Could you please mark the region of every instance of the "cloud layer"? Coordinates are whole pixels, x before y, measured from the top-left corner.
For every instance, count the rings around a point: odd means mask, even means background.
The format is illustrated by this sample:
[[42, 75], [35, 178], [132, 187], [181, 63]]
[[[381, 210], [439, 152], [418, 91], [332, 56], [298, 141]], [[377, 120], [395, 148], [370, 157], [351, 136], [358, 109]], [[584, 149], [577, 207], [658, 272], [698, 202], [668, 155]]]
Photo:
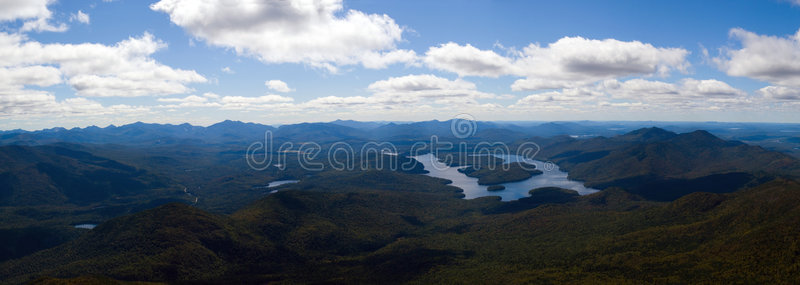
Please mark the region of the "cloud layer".
[[[168, 43], [147, 32], [117, 38], [118, 42], [90, 43], [58, 43], [40, 32], [66, 32], [68, 25], [94, 25], [104, 17], [91, 18], [86, 12], [99, 13], [95, 6], [71, 11], [52, 11], [54, 0], [25, 1], [0, 1], [0, 24], [6, 25], [0, 32], [0, 117], [97, 115], [156, 114], [162, 118], [194, 112], [219, 116], [257, 111], [264, 116], [281, 116], [298, 120], [315, 120], [324, 115], [335, 114], [348, 118], [366, 111], [380, 118], [387, 113], [414, 119], [415, 113], [485, 112], [499, 119], [510, 113], [526, 118], [536, 111], [615, 114], [623, 112], [694, 112], [740, 110], [791, 110], [800, 104], [800, 30], [790, 35], [763, 35], [733, 27], [727, 35], [733, 43], [703, 61], [722, 72], [693, 74], [689, 50], [681, 47], [660, 46], [642, 41], [566, 36], [549, 43], [531, 43], [519, 48], [504, 48], [499, 42], [486, 50], [477, 43], [436, 42], [412, 50], [403, 48], [408, 30], [386, 14], [372, 14], [347, 8], [341, 0], [275, 0], [253, 1], [212, 0], [161, 0], [149, 6], [149, 12], [167, 18], [187, 33], [193, 52], [233, 51], [234, 61], [173, 67], [156, 59], [167, 47]], [[330, 90], [307, 87], [309, 80], [290, 72], [255, 72], [248, 59], [260, 66], [283, 68], [272, 64], [292, 63], [313, 67], [316, 75], [323, 77], [353, 76]], [[761, 86], [726, 83], [728, 76], [749, 78], [764, 82]], [[234, 73], [243, 86], [223, 86], [232, 79]], [[192, 69], [219, 74], [221, 78], [207, 77]], [[383, 70], [366, 73], [353, 66]], [[291, 83], [275, 79], [265, 80], [265, 76], [278, 77]], [[401, 62], [405, 67], [386, 68]], [[207, 46], [192, 44], [203, 41]], [[129, 105], [117, 102], [136, 102]]]
[[169, 14], [171, 22], [185, 29], [195, 37], [204, 40], [212, 45], [234, 49], [239, 54], [251, 55], [266, 63], [301, 63], [336, 71], [338, 66], [344, 65], [361, 64], [368, 68], [381, 68], [393, 63], [413, 61], [415, 57], [413, 51], [396, 50], [396, 43], [402, 39], [403, 30], [393, 19], [386, 15], [368, 14], [354, 10], [343, 11], [342, 0], [276, 0], [256, 1], [190, 0], [163, 0], [151, 5], [151, 9]]
[[463, 46], [451, 42], [437, 47], [432, 47], [426, 52], [424, 61], [429, 68], [453, 72], [461, 76], [474, 76], [497, 77], [505, 75], [525, 77], [514, 82], [512, 91], [529, 91], [575, 87], [590, 84], [601, 80], [636, 75], [665, 75], [674, 70], [685, 72], [689, 64], [686, 59], [689, 51], [679, 48], [662, 48], [636, 41], [625, 42], [613, 39], [596, 40], [579, 37], [565, 37], [546, 46], [532, 44], [519, 51], [513, 52], [508, 56], [502, 56], [491, 50], [480, 50], [468, 44]]

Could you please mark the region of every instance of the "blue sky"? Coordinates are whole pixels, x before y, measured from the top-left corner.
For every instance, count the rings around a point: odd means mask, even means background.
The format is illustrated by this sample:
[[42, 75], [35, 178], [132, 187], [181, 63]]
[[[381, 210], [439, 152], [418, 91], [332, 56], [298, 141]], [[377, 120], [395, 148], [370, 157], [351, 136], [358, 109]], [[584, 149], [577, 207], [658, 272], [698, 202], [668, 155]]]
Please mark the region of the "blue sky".
[[227, 119], [276, 124], [343, 119], [366, 120], [446, 120], [464, 112], [479, 120], [624, 120], [800, 122], [800, 1], [388, 1], [366, 0], [273, 1], [183, 0], [139, 1], [122, 0], [72, 1], [29, 0], [0, 2], [0, 129], [120, 125], [137, 121], [206, 125]]

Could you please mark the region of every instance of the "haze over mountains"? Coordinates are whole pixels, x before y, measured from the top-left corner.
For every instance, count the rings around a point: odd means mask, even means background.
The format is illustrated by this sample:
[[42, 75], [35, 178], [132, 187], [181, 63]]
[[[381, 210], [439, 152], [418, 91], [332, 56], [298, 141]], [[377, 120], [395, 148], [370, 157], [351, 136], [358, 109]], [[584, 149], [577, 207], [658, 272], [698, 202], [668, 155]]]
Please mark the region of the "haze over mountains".
[[[55, 128], [36, 131], [12, 130], [0, 131], [0, 144], [15, 144], [34, 145], [58, 142], [139, 145], [203, 143], [208, 144], [219, 144], [263, 140], [265, 131], [271, 131], [276, 139], [283, 141], [314, 141], [318, 143], [353, 140], [366, 140], [387, 141], [411, 139], [426, 139], [433, 135], [445, 138], [453, 138], [452, 121], [395, 122], [364, 122], [339, 120], [327, 123], [303, 123], [276, 127], [260, 124], [226, 120], [206, 127], [183, 124], [178, 125], [138, 123], [120, 126], [75, 128], [71, 129]], [[475, 131], [468, 139], [476, 140], [507, 141], [533, 137], [549, 137], [563, 135], [578, 137], [612, 136], [624, 134], [638, 129], [654, 126], [678, 133], [705, 130], [719, 137], [761, 145], [769, 149], [800, 156], [800, 124], [692, 122], [606, 122], [580, 121], [573, 122], [476, 122]]]

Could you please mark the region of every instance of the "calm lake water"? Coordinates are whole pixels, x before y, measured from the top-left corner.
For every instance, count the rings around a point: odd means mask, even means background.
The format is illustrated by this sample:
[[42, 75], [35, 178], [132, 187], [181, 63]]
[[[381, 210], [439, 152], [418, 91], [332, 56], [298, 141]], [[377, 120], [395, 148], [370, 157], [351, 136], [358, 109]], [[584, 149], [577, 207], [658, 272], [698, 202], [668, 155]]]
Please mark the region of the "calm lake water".
[[74, 225], [74, 228], [85, 229], [92, 229], [96, 227], [98, 225], [94, 224], [77, 224], [79, 225]]
[[278, 180], [280, 181], [276, 181], [270, 182], [267, 186], [267, 188], [271, 188], [286, 184], [295, 183], [299, 181], [300, 180]]
[[[255, 189], [265, 189], [274, 188], [285, 184], [296, 183], [300, 180], [279, 180], [277, 181], [273, 181], [264, 186], [260, 186], [252, 187]], [[279, 190], [272, 190], [268, 193], [275, 193]]]
[[581, 195], [591, 194], [600, 190], [584, 187], [582, 182], [567, 179], [567, 172], [560, 171], [557, 165], [540, 161], [526, 159], [517, 155], [495, 155], [503, 159], [505, 163], [518, 162], [523, 162], [535, 165], [537, 169], [542, 170], [543, 174], [534, 176], [524, 181], [500, 184], [507, 188], [499, 191], [488, 191], [487, 186], [479, 185], [477, 178], [469, 177], [462, 173], [458, 172], [457, 167], [449, 167], [443, 163], [439, 162], [432, 154], [427, 154], [414, 157], [417, 160], [430, 172], [427, 175], [434, 177], [452, 180], [454, 182], [450, 185], [464, 189], [465, 199], [472, 199], [485, 196], [500, 196], [503, 201], [510, 201], [515, 200], [529, 196], [528, 192], [535, 188], [552, 186], [575, 190]]

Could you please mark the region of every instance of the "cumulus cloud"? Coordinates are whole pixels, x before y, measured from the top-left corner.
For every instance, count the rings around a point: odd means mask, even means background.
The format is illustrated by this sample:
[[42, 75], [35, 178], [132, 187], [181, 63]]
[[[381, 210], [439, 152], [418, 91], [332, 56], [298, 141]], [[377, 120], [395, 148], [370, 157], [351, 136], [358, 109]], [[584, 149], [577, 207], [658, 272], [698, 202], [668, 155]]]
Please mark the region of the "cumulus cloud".
[[368, 86], [368, 90], [374, 93], [374, 97], [378, 98], [385, 102], [400, 103], [413, 103], [428, 99], [434, 100], [448, 98], [476, 99], [481, 98], [496, 98], [494, 94], [486, 93], [478, 91], [475, 84], [461, 79], [451, 80], [428, 74], [421, 75], [411, 75], [399, 77], [392, 77], [388, 79], [374, 82]]
[[580, 105], [588, 105], [592, 104], [605, 95], [604, 93], [595, 88], [569, 88], [558, 91], [551, 91], [534, 94], [529, 95], [520, 99], [514, 104], [509, 107], [512, 109], [534, 109], [561, 110], [565, 111]]
[[21, 32], [28, 32], [30, 31], [41, 32], [45, 31], [50, 32], [64, 32], [69, 28], [64, 24], [54, 24], [50, 22], [53, 13], [48, 9], [48, 5], [54, 2], [53, 0], [27, 0], [25, 1], [0, 1], [0, 22], [9, 21], [24, 20], [22, 27], [20, 29]]
[[705, 80], [699, 80], [688, 78], [675, 83], [671, 83], [641, 79], [633, 79], [623, 82], [619, 82], [615, 80], [610, 80], [602, 83], [603, 90], [618, 98], [632, 99], [651, 100], [677, 101], [689, 99], [705, 99], [742, 97], [747, 95], [744, 91], [734, 88], [727, 84], [721, 81], [711, 79]]
[[511, 59], [499, 55], [493, 51], [489, 50], [481, 50], [472, 46], [469, 44], [462, 46], [452, 42], [448, 42], [439, 46], [430, 48], [425, 55], [424, 61], [428, 67], [435, 69], [453, 72], [461, 76], [474, 76], [497, 77], [502, 75], [515, 73], [513, 64]]
[[30, 40], [26, 36], [19, 34], [0, 33], [0, 116], [38, 116], [95, 115], [145, 112], [149, 110], [145, 107], [122, 105], [104, 106], [98, 102], [84, 98], [71, 98], [58, 101], [52, 93], [35, 89], [63, 83], [67, 83], [81, 96], [107, 97], [111, 96], [128, 97], [150, 95], [182, 94], [192, 90], [185, 85], [194, 82], [204, 82], [206, 79], [195, 72], [171, 68], [155, 61], [149, 56], [166, 45], [147, 34], [141, 37], [124, 40], [112, 46], [97, 44], [45, 44]]
[[61, 72], [56, 68], [49, 66], [26, 66], [22, 67], [0, 67], [0, 89], [10, 90], [23, 88], [26, 85], [35, 85], [45, 87], [61, 83]]
[[428, 67], [453, 72], [463, 76], [475, 76], [496, 77], [506, 75], [525, 77], [514, 82], [511, 89], [516, 91], [572, 88], [589, 85], [601, 80], [637, 75], [665, 75], [674, 70], [685, 72], [689, 64], [685, 59], [689, 52], [679, 48], [663, 48], [636, 41], [621, 41], [613, 39], [596, 40], [579, 37], [565, 37], [545, 46], [532, 44], [508, 56], [502, 56], [491, 50], [481, 50], [468, 44], [463, 46], [453, 43], [430, 48], [425, 55], [424, 61]]
[[478, 99], [503, 98], [507, 97], [479, 91], [474, 83], [460, 79], [452, 80], [428, 74], [410, 75], [380, 80], [372, 83], [366, 89], [373, 94], [369, 96], [351, 96], [347, 97], [333, 96], [320, 97], [297, 105], [298, 108], [314, 109], [345, 108], [357, 107], [361, 110], [368, 109], [379, 110], [402, 109], [407, 110], [423, 106], [430, 107], [431, 104], [444, 105], [450, 107], [457, 106], [461, 107], [468, 106], [485, 106], [478, 102]]
[[143, 113], [150, 110], [146, 107], [125, 105], [123, 104], [105, 107], [98, 102], [84, 98], [70, 98], [60, 101], [56, 100], [55, 96], [48, 92], [38, 90], [24, 89], [0, 89], [0, 117], [14, 117], [19, 118], [43, 116], [88, 116], [133, 113]]
[[294, 89], [289, 88], [288, 84], [280, 80], [269, 80], [265, 82], [265, 86], [269, 89], [275, 91], [284, 93], [294, 91]]
[[34, 41], [27, 40], [23, 35], [0, 33], [0, 66], [57, 66], [59, 71], [68, 78], [68, 83], [82, 96], [107, 97], [111, 96], [124, 97], [177, 94], [191, 92], [186, 83], [205, 82], [205, 78], [194, 71], [175, 69], [157, 62], [149, 56], [167, 45], [147, 33], [140, 37], [123, 40], [112, 46], [97, 44], [44, 44]]
[[48, 17], [46, 18], [37, 18], [39, 19], [24, 22], [22, 27], [20, 29], [21, 32], [27, 32], [31, 31], [40, 32], [64, 32], [68, 30], [67, 25], [62, 23], [55, 25], [49, 22], [50, 18]]
[[354, 10], [344, 11], [341, 0], [325, 0], [321, 1], [307, 0], [230, 1], [216, 0], [163, 0], [149, 6], [152, 10], [167, 13], [173, 23], [185, 29], [196, 38], [204, 40], [212, 45], [230, 48], [241, 54], [253, 56], [266, 63], [302, 63], [317, 67], [322, 67], [335, 72], [338, 66], [344, 65], [361, 64], [368, 68], [381, 68], [389, 64], [399, 62], [407, 62], [416, 58], [412, 51], [398, 51], [395, 44], [402, 39], [403, 28], [387, 15], [368, 14]]
[[791, 88], [783, 86], [767, 86], [756, 91], [756, 93], [762, 96], [766, 99], [777, 101], [800, 101], [800, 88]]
[[19, 19], [42, 18], [50, 17], [51, 13], [47, 7], [48, 4], [52, 2], [52, 0], [26, 0], [22, 1], [0, 1], [0, 21], [13, 21]]
[[543, 89], [571, 87], [607, 79], [636, 75], [666, 74], [672, 70], [685, 71], [689, 64], [685, 59], [689, 51], [678, 48], [661, 48], [637, 41], [626, 42], [613, 39], [597, 40], [587, 39], [580, 37], [565, 37], [545, 47], [535, 44], [530, 45], [522, 50], [517, 65], [520, 70], [520, 74], [528, 78], [514, 83], [512, 90], [538, 90]]
[[236, 72], [234, 71], [229, 67], [224, 67], [220, 69], [222, 70], [221, 71], [228, 74], [233, 74]]
[[84, 24], [89, 24], [90, 22], [90, 18], [88, 14], [84, 13], [80, 10], [76, 13], [71, 15], [70, 17], [70, 21], [77, 21]]
[[661, 108], [703, 109], [712, 110], [727, 107], [745, 107], [752, 102], [745, 92], [735, 88], [721, 81], [711, 79], [705, 80], [699, 80], [688, 78], [674, 83], [637, 79], [633, 79], [623, 82], [615, 80], [608, 80], [597, 85], [601, 90], [611, 95], [613, 99], [627, 100], [631, 103], [640, 103]]
[[724, 49], [721, 56], [714, 59], [720, 69], [730, 75], [748, 77], [772, 83], [776, 85], [800, 87], [800, 29], [794, 35], [782, 37], [759, 35], [740, 28], [730, 29], [730, 37], [741, 42], [741, 49]]
[[61, 83], [61, 73], [58, 69], [51, 66], [22, 66], [20, 67], [0, 67], [0, 117], [37, 115], [54, 114], [58, 115], [71, 114], [99, 114], [108, 111], [96, 102], [88, 100], [76, 100], [72, 98], [58, 102], [53, 94], [48, 92], [25, 88], [31, 86], [46, 87]]
[[720, 109], [724, 107], [743, 107], [753, 102], [744, 91], [735, 88], [723, 82], [711, 79], [703, 80], [687, 78], [674, 83], [637, 78], [621, 82], [615, 79], [604, 80], [588, 87], [566, 88], [559, 91], [552, 91], [532, 94], [517, 101], [511, 108], [541, 108], [552, 105], [579, 109], [582, 105], [584, 110], [590, 107], [609, 107], [634, 109], [657, 108], [668, 110], [672, 108], [689, 109], [703, 109], [707, 110]]
[[682, 93], [694, 94], [698, 96], [709, 97], [715, 97], [719, 98], [724, 97], [729, 97], [744, 96], [747, 94], [743, 91], [735, 88], [722, 81], [712, 79], [704, 80], [699, 80], [688, 78], [680, 81]]

